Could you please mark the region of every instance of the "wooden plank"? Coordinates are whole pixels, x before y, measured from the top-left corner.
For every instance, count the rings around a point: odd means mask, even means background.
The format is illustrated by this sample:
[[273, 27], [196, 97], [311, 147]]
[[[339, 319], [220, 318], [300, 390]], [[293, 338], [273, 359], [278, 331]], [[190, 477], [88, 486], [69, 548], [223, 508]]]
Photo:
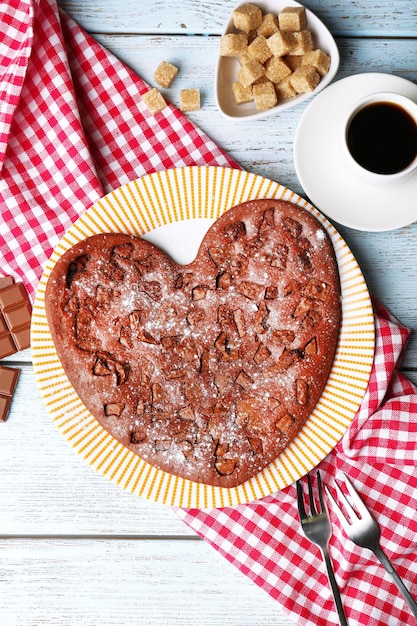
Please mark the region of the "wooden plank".
[[277, 603], [202, 541], [166, 541], [100, 540], [29, 539], [0, 541], [0, 619], [3, 626], [111, 626], [119, 625], [128, 626], [144, 625], [149, 626], [244, 626], [290, 626], [294, 623], [282, 611]]
[[[207, 0], [203, 4], [198, 0], [182, 0], [180, 7], [174, 2], [171, 6], [162, 0], [97, 0], [59, 0], [59, 5], [90, 32], [113, 33], [140, 33], [205, 34], [221, 34], [231, 12], [236, 4], [235, 0]], [[337, 36], [370, 36], [379, 37], [381, 32], [390, 37], [411, 37], [417, 35], [417, 8], [414, 0], [385, 0], [371, 5], [365, 0], [359, 0], [353, 3], [346, 0], [330, 3], [325, 0], [310, 0], [304, 4], [319, 16], [331, 31]]]
[[138, 536], [195, 536], [176, 515], [171, 508], [133, 496], [99, 475], [82, 459], [75, 453], [53, 423], [46, 411], [36, 387], [32, 367], [23, 366], [9, 419], [5, 424], [1, 424], [0, 465], [2, 469], [0, 487], [0, 536], [38, 535], [47, 534], [57, 535], [122, 534]]

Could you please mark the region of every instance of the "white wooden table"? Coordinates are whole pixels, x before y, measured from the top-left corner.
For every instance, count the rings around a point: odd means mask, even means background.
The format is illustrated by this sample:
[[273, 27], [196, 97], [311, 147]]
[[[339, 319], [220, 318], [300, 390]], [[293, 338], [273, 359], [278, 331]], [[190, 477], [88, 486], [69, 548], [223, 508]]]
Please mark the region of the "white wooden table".
[[[142, 625], [279, 626], [293, 624], [276, 603], [232, 567], [209, 546], [191, 534], [171, 509], [131, 496], [95, 473], [71, 449], [49, 418], [37, 391], [29, 350], [5, 360], [23, 369], [8, 422], [0, 425], [0, 626], [133, 626]], [[61, 0], [60, 5], [106, 46], [152, 84], [154, 70], [162, 59], [180, 66], [180, 72], [170, 92], [172, 102], [178, 105], [180, 88], [199, 87], [202, 94], [202, 110], [188, 115], [250, 172], [267, 176], [304, 195], [293, 166], [292, 144], [296, 127], [306, 105], [301, 105], [277, 117], [236, 125], [225, 120], [215, 106], [213, 83], [219, 36], [234, 4], [233, 0], [177, 0], [174, 4], [159, 0]], [[342, 58], [338, 78], [368, 71], [388, 72], [417, 82], [417, 8], [415, 0], [382, 0], [377, 5], [366, 0], [347, 1], [310, 0], [305, 4], [319, 15], [336, 37]], [[339, 228], [360, 263], [371, 290], [404, 324], [417, 329], [417, 224], [395, 231], [377, 234]], [[416, 336], [412, 337], [402, 367], [412, 380], [417, 381]]]

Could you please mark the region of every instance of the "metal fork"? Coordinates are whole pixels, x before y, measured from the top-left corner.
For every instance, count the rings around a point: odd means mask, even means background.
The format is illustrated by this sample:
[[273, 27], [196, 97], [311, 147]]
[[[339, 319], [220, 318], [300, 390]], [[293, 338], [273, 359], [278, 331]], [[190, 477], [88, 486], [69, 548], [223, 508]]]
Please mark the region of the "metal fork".
[[328, 543], [332, 533], [331, 525], [328, 513], [323, 499], [322, 484], [320, 473], [321, 472], [317, 471], [317, 488], [320, 507], [320, 512], [316, 508], [313, 493], [313, 489], [310, 474], [307, 475], [310, 510], [310, 515], [306, 514], [304, 503], [303, 490], [300, 481], [296, 482], [297, 492], [297, 499], [299, 515], [302, 528], [306, 537], [320, 548], [324, 562], [326, 566], [328, 579], [330, 584], [339, 618], [340, 626], [348, 626], [338, 587], [335, 578], [333, 568], [328, 549]]
[[343, 492], [338, 482], [334, 481], [339, 500], [343, 504], [347, 511], [349, 519], [345, 516], [335, 498], [327, 485], [325, 489], [331, 500], [335, 512], [341, 524], [349, 538], [357, 545], [371, 550], [381, 562], [403, 596], [413, 615], [417, 618], [417, 603], [406, 587], [387, 556], [382, 549], [380, 545], [380, 527], [365, 505], [348, 477], [344, 474], [344, 480], [350, 496], [356, 508], [357, 513]]

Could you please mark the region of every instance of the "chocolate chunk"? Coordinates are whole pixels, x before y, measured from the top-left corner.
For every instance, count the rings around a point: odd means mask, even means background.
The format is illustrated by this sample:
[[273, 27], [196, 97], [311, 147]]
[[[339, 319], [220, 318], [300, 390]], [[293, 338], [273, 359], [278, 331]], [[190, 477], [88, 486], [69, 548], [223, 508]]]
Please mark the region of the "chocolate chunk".
[[32, 309], [26, 289], [22, 283], [15, 283], [12, 277], [8, 276], [0, 278], [0, 359], [9, 356], [30, 346], [30, 330]]
[[116, 403], [109, 403], [105, 405], [104, 406], [104, 414], [107, 416], [112, 416], [119, 417], [122, 413], [124, 407], [123, 403], [119, 403], [115, 402]]
[[238, 287], [238, 291], [245, 296], [250, 299], [257, 300], [261, 299], [265, 290], [265, 287], [252, 281], [242, 281]]
[[12, 398], [14, 394], [20, 373], [21, 370], [17, 368], [12, 368], [0, 365], [0, 422], [4, 422], [7, 420], [10, 408]]
[[233, 459], [220, 459], [216, 461], [215, 466], [216, 469], [220, 475], [225, 476], [232, 474], [235, 470], [237, 465], [237, 461]]
[[66, 278], [67, 288], [71, 287], [72, 281], [76, 278], [77, 274], [84, 272], [86, 268], [88, 260], [88, 255], [81, 255], [70, 263], [66, 274]]

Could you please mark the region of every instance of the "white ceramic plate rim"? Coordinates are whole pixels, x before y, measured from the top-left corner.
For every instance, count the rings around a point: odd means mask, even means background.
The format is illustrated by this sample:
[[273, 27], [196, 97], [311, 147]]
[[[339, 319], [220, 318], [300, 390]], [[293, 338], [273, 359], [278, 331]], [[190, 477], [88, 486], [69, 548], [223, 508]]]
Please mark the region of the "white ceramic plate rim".
[[378, 91], [393, 91], [409, 97], [417, 102], [417, 85], [403, 78], [383, 73], [364, 73], [344, 78], [332, 84], [319, 94], [308, 106], [302, 116], [295, 134], [294, 145], [294, 158], [295, 168], [302, 187], [312, 203], [329, 218], [340, 224], [362, 231], [381, 232], [403, 227], [417, 220], [417, 172], [403, 179], [380, 185], [369, 184], [356, 177], [343, 166], [341, 153], [337, 148], [337, 138], [342, 136], [341, 128], [346, 117], [346, 113], [353, 103], [365, 96]]
[[[336, 42], [328, 29], [316, 15], [306, 8], [307, 20], [307, 29], [312, 31], [316, 47], [321, 49], [331, 56], [331, 63], [329, 71], [312, 92], [296, 96], [281, 103], [266, 111], [257, 111], [254, 103], [235, 105], [232, 93], [232, 83], [236, 76], [238, 65], [237, 59], [218, 55], [216, 66], [215, 81], [215, 94], [217, 105], [221, 113], [228, 119], [239, 122], [263, 118], [283, 111], [298, 105], [315, 95], [329, 84], [335, 76], [339, 67], [340, 57]], [[261, 8], [264, 13], [270, 12], [276, 14], [286, 6], [304, 6], [294, 0], [264, 0], [253, 3]], [[229, 20], [223, 32], [225, 34], [234, 30], [231, 14]], [[234, 8], [246, 3], [248, 0], [241, 0]]]
[[[77, 452], [99, 473], [132, 493], [160, 503], [183, 507], [212, 508], [236, 505], [261, 498], [285, 487], [317, 465], [337, 443], [350, 425], [365, 394], [373, 362], [375, 329], [372, 306], [364, 278], [348, 246], [330, 223], [304, 199], [277, 183], [254, 174], [229, 168], [193, 166], [157, 172], [122, 186], [94, 204], [70, 228], [59, 243], [47, 263], [36, 294], [32, 317], [31, 342], [35, 375], [42, 398], [56, 426]], [[45, 313], [45, 289], [50, 272], [62, 254], [80, 240], [99, 232], [124, 232], [139, 236], [149, 235], [177, 260], [179, 255], [186, 261], [194, 254], [199, 239], [214, 219], [236, 204], [255, 198], [278, 198], [295, 203], [315, 215], [332, 239], [339, 267], [342, 293], [342, 321], [336, 353], [329, 379], [316, 407], [297, 437], [277, 459], [256, 476], [235, 488], [227, 489], [200, 484], [171, 475], [151, 466], [115, 440], [84, 407], [64, 373], [50, 334]], [[188, 235], [195, 230], [196, 240], [189, 245], [178, 237], [181, 228], [177, 222], [184, 222]], [[183, 245], [188, 249], [185, 255], [180, 251]]]

